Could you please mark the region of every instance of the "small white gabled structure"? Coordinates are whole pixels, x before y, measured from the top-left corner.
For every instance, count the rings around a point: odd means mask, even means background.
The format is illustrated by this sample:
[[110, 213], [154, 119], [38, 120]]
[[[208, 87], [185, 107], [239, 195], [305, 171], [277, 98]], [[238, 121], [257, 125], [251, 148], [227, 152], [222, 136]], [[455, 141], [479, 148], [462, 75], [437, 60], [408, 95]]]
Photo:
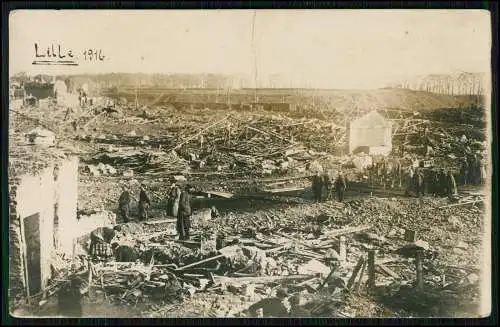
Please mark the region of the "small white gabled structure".
[[392, 150], [392, 124], [376, 111], [373, 111], [355, 120], [350, 123], [349, 138], [349, 153], [355, 153], [364, 152], [369, 154], [378, 155], [388, 155]]

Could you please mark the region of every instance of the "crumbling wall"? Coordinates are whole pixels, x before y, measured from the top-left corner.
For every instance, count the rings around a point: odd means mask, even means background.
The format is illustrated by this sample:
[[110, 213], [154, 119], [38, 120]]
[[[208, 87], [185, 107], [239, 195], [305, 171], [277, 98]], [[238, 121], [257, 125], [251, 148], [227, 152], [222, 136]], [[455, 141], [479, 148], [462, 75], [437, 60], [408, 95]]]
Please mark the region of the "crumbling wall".
[[53, 248], [54, 185], [53, 176], [53, 166], [47, 168], [36, 176], [27, 174], [11, 181], [13, 184], [9, 193], [10, 207], [10, 258], [11, 292], [20, 291], [20, 288], [26, 288], [26, 276], [25, 265], [26, 247], [23, 233], [24, 229], [24, 218], [38, 213], [40, 216], [40, 246], [41, 276], [42, 288], [50, 276], [50, 258]]
[[41, 176], [40, 193], [39, 197], [41, 202], [40, 205], [40, 228], [41, 264], [41, 268], [42, 288], [44, 288], [51, 274], [50, 264], [55, 247], [54, 246], [54, 221], [55, 209], [54, 205], [55, 201], [55, 193], [56, 185], [54, 179], [54, 165], [44, 170]]
[[[10, 280], [9, 291], [20, 295], [26, 288], [26, 271], [25, 267], [26, 247], [24, 232], [24, 219], [35, 214], [39, 214], [40, 242], [41, 283], [44, 288], [51, 274], [50, 266], [53, 253], [57, 247], [67, 251], [72, 251], [72, 233], [77, 223], [76, 215], [78, 158], [72, 158], [61, 162], [57, 166], [51, 165], [36, 175], [28, 174], [12, 177], [9, 181], [9, 212], [10, 226], [9, 230]], [[56, 228], [62, 237], [57, 237]]]
[[78, 232], [76, 227], [77, 223], [77, 207], [78, 185], [78, 157], [72, 157], [62, 162], [58, 165], [55, 180], [56, 185], [55, 190], [55, 205], [56, 209], [55, 216], [56, 222], [55, 227], [56, 231], [55, 236], [55, 242], [58, 252], [69, 255], [73, 252], [73, 241]]
[[18, 295], [22, 295], [26, 286], [25, 282], [23, 253], [21, 249], [21, 232], [20, 221], [16, 206], [17, 206], [16, 195], [20, 182], [20, 178], [9, 179], [9, 282], [10, 280], [8, 293], [11, 300]]

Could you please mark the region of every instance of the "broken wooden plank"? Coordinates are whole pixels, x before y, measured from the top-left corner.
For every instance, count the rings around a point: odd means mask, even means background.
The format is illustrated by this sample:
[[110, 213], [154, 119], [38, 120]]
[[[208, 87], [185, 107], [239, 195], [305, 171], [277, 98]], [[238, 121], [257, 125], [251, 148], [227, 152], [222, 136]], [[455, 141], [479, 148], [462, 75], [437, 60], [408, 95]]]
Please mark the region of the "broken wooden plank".
[[168, 152], [179, 149], [181, 147], [185, 144], [195, 139], [201, 135], [206, 131], [215, 126], [227, 120], [231, 115], [227, 115], [227, 116], [220, 120], [208, 126], [197, 133], [189, 137], [177, 145], [169, 151], [166, 152]]
[[269, 133], [247, 125], [248, 126], [244, 126], [249, 129], [266, 135], [273, 136], [290, 143], [291, 145], [295, 144], [295, 143], [286, 138], [283, 137], [275, 133]]
[[321, 290], [331, 277], [334, 273], [335, 269], [332, 268], [329, 274], [325, 279], [320, 285], [317, 289], [317, 290]]
[[373, 289], [375, 286], [376, 274], [375, 270], [376, 258], [376, 250], [369, 250], [368, 255], [368, 284], [369, 288]]
[[184, 240], [174, 240], [175, 243], [185, 244], [189, 245], [200, 246], [201, 244], [201, 242], [192, 241]]
[[321, 255], [313, 254], [310, 253], [297, 251], [296, 250], [294, 251], [289, 251], [289, 253], [302, 256], [309, 258], [312, 258], [320, 260], [324, 258]]
[[263, 190], [266, 192], [274, 194], [282, 193], [286, 193], [291, 192], [302, 191], [306, 189], [303, 187], [290, 187], [288, 188], [273, 189]]
[[335, 237], [348, 234], [356, 233], [370, 229], [373, 226], [359, 226], [355, 227], [350, 227], [338, 230], [336, 230], [324, 233], [324, 234], [322, 238], [323, 239], [327, 237]]
[[[319, 277], [314, 277], [315, 276], [311, 277], [311, 278], [294, 285], [296, 287], [301, 287], [306, 285], [309, 284], [314, 281], [319, 280]], [[323, 284], [319, 287], [321, 288], [324, 284]], [[331, 276], [332, 273], [331, 272], [329, 276]]]
[[192, 263], [185, 266], [180, 267], [175, 270], [180, 271], [193, 267], [206, 263], [219, 259], [224, 258], [225, 256], [221, 254], [216, 256]]
[[289, 246], [286, 245], [282, 245], [284, 246], [281, 246], [265, 250], [263, 251], [267, 254], [277, 252], [281, 250], [285, 249]]
[[[175, 218], [164, 218], [166, 219], [162, 219], [151, 221], [150, 221], [143, 222], [143, 224], [148, 225], [154, 225], [164, 223], [173, 223], [177, 221], [177, 219]], [[166, 233], [164, 232], [157, 232], [160, 233]]]
[[358, 281], [355, 286], [355, 292], [359, 294], [359, 292], [361, 288], [362, 283], [364, 274], [367, 264], [367, 262], [365, 261], [362, 266], [361, 271], [359, 275]]
[[378, 268], [379, 266], [380, 270], [388, 275], [397, 279], [401, 278], [400, 277], [399, 275], [389, 268], [383, 264], [382, 263], [378, 263], [377, 266]]
[[299, 275], [277, 276], [271, 276], [249, 277], [234, 277], [218, 276], [214, 276], [214, 280], [219, 282], [234, 283], [257, 283], [255, 284], [262, 283], [278, 283], [288, 281], [301, 280], [305, 279], [309, 279], [315, 275], [309, 275], [297, 274]]
[[207, 277], [203, 274], [198, 274], [184, 273], [183, 276], [190, 278], [200, 278]]
[[224, 198], [229, 199], [229, 198], [233, 198], [234, 194], [232, 193], [221, 192], [215, 191], [207, 191], [203, 193], [206, 193], [208, 195], [213, 195]]
[[357, 275], [361, 268], [364, 263], [365, 259], [362, 255], [358, 260], [358, 261], [348, 282], [346, 287], [349, 291], [351, 289], [356, 279]]
[[240, 273], [236, 272], [232, 274], [232, 276], [237, 277], [256, 277], [259, 275], [256, 273]]
[[277, 232], [274, 234], [276, 234], [283, 237], [291, 240], [299, 244], [309, 248], [313, 248], [313, 246], [302, 241], [285, 234]]
[[479, 202], [483, 202], [485, 200], [483, 199], [478, 199], [478, 200], [463, 202], [461, 202], [444, 206], [439, 207], [437, 208], [442, 209], [457, 206], [465, 205], [470, 204], [474, 204]]

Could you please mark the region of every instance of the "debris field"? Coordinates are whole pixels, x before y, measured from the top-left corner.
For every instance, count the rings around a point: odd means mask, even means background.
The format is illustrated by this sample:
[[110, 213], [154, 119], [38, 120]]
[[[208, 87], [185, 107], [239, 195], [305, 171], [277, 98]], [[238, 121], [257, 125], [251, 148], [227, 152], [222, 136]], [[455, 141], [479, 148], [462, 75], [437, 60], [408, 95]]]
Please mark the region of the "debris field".
[[[485, 214], [482, 190], [460, 188], [458, 201], [428, 195], [420, 198], [402, 196], [404, 186], [392, 190], [375, 186], [372, 195], [356, 190], [356, 183], [363, 181], [364, 172], [352, 166], [352, 156], [345, 154], [347, 131], [344, 121], [350, 117], [346, 112], [330, 112], [327, 120], [288, 117], [283, 114], [203, 109], [145, 108], [140, 111], [124, 106], [111, 110], [105, 106], [97, 105], [67, 114], [66, 108], [53, 107], [34, 110], [19, 109], [10, 128], [18, 136], [25, 132], [24, 122], [47, 126], [55, 133], [58, 146], [78, 154], [80, 161], [78, 208], [81, 215], [116, 211], [121, 183], [145, 183], [152, 196], [151, 220], [121, 224], [122, 232], [117, 240], [120, 246], [132, 248], [137, 255], [133, 262], [91, 262], [85, 252], [89, 244], [88, 238], [79, 240], [82, 251], [76, 260], [60, 258], [53, 264], [55, 273], [45, 293], [32, 299], [31, 305], [42, 307], [71, 275], [78, 275], [85, 283], [88, 298], [100, 298], [111, 305], [139, 308], [143, 317], [244, 317], [246, 308], [260, 299], [273, 295], [278, 287], [285, 286], [290, 294], [301, 294], [301, 306], [317, 317], [368, 317], [449, 316], [474, 315], [480, 303], [480, 273]], [[433, 149], [435, 166], [458, 170], [458, 159], [462, 154], [484, 151], [484, 140], [470, 127], [447, 129], [446, 118], [404, 111], [398, 113], [394, 135], [394, 149], [403, 143], [409, 150], [408, 161], [424, 158], [421, 134], [425, 125], [430, 132], [426, 136]], [[173, 176], [183, 176], [197, 189], [193, 201], [193, 232], [190, 241], [177, 240], [174, 217], [168, 217], [165, 210], [169, 179]], [[331, 172], [343, 169], [352, 183], [344, 203], [332, 198], [318, 204], [310, 199], [310, 178], [317, 169]], [[210, 205], [216, 205], [220, 212], [219, 218], [210, 217]], [[78, 121], [77, 127], [72, 127], [70, 121]], [[76, 269], [67, 269], [72, 263]]]

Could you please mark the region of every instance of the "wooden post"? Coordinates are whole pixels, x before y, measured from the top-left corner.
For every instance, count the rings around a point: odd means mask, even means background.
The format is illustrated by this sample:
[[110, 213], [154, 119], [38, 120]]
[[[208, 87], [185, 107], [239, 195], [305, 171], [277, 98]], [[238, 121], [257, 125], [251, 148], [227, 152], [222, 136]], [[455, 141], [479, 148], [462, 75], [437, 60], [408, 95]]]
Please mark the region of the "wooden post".
[[416, 252], [416, 276], [417, 280], [416, 281], [416, 286], [417, 290], [421, 291], [423, 288], [423, 277], [422, 258], [422, 253], [420, 250]]
[[348, 282], [347, 286], [346, 287], [348, 290], [351, 289], [356, 279], [356, 277], [363, 264], [365, 260], [364, 257], [360, 257], [357, 264], [354, 269], [351, 277]]
[[358, 281], [358, 282], [355, 287], [355, 292], [359, 294], [359, 293], [361, 286], [365, 269], [366, 269], [366, 265], [367, 265], [366, 261], [365, 261], [362, 266], [360, 274]]
[[346, 255], [347, 257], [346, 250], [346, 240], [345, 236], [340, 236], [340, 242], [339, 249], [340, 261], [344, 262], [345, 260], [346, 262]]
[[372, 289], [375, 288], [375, 278], [376, 250], [369, 250], [368, 257], [368, 287]]

